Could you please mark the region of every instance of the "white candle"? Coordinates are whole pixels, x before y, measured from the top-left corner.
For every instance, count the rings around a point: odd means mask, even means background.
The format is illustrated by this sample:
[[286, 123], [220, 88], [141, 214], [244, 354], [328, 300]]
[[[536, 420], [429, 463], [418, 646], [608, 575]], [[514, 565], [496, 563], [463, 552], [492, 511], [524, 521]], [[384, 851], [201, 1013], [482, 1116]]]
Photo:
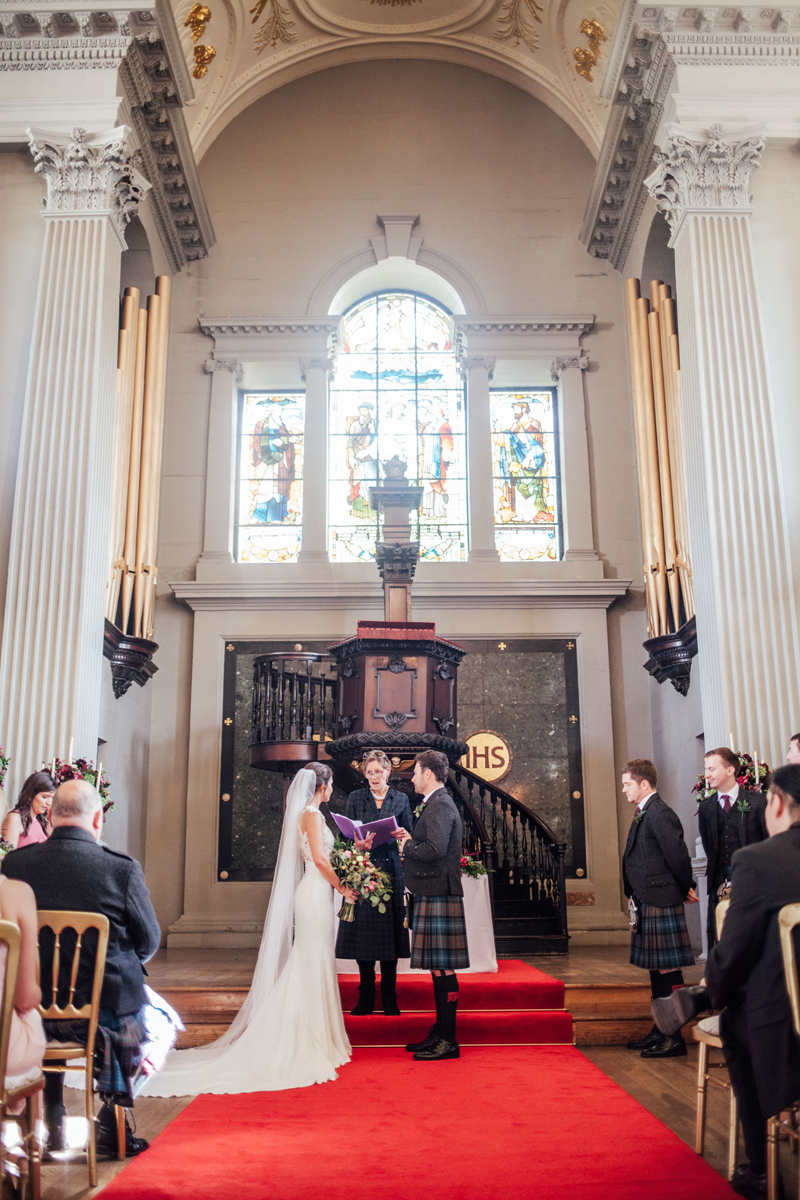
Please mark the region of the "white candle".
[[69, 754], [68, 761], [72, 765], [73, 759], [74, 737], [71, 736], [69, 746]]
[[753, 751], [754, 774], [755, 782], [754, 786], [756, 790], [760, 790], [759, 771], [759, 763], [757, 751]]
[[98, 765], [96, 785], [99, 790], [102, 773], [102, 761]]

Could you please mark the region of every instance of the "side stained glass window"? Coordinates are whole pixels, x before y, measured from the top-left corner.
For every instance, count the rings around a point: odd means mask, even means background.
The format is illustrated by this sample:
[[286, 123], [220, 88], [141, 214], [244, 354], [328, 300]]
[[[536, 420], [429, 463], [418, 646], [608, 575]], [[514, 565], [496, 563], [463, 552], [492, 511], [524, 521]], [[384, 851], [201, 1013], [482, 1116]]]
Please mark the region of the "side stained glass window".
[[490, 391], [491, 411], [495, 538], [501, 560], [523, 562], [561, 559], [562, 553], [559, 454], [557, 420], [557, 393], [555, 387], [527, 391]]
[[279, 563], [296, 561], [301, 546], [303, 493], [303, 452], [305, 413], [305, 393], [286, 393], [246, 392], [240, 394], [240, 411], [235, 559], [240, 562], [258, 562]]
[[421, 561], [460, 561], [467, 556], [467, 509], [464, 389], [451, 343], [449, 314], [434, 302], [416, 294], [395, 292], [379, 294], [357, 304], [343, 319], [343, 334], [330, 395], [329, 503], [329, 550], [332, 561], [363, 561], [375, 558], [375, 544], [381, 537], [381, 517], [370, 507], [369, 488], [384, 480], [384, 464], [396, 455], [406, 463], [406, 476], [411, 484], [421, 484], [424, 490], [419, 513], [411, 513], [412, 537], [419, 541]]

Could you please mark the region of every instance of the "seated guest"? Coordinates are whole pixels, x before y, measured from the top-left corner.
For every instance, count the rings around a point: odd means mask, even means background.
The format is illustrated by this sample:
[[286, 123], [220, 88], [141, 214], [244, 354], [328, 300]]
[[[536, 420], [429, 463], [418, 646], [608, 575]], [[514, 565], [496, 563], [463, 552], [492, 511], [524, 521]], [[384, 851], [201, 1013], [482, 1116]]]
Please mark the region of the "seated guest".
[[[37, 1007], [41, 999], [41, 992], [36, 979], [38, 932], [38, 925], [35, 896], [29, 885], [21, 881], [6, 879], [0, 874], [0, 919], [17, 924], [21, 934], [20, 956], [15, 990], [6, 1068], [6, 1081], [20, 1084], [40, 1073], [46, 1042], [41, 1019]], [[6, 947], [0, 949], [0, 973], [5, 973]], [[21, 1112], [25, 1103], [22, 1099], [12, 1111]]]
[[704, 984], [679, 990], [652, 1005], [656, 1022], [665, 1033], [677, 1029], [706, 1007], [723, 1008], [719, 1027], [724, 1053], [736, 1099], [749, 1163], [738, 1166], [732, 1184], [737, 1193], [748, 1198], [767, 1197], [766, 1120], [800, 1099], [800, 1042], [794, 1032], [790, 1001], [786, 986], [777, 917], [783, 905], [800, 902], [800, 764], [778, 767], [772, 778], [765, 807], [768, 840], [739, 850], [733, 856], [731, 898], [720, 941], [709, 954]]
[[[51, 814], [53, 833], [45, 843], [10, 852], [2, 862], [2, 873], [14, 880], [23, 880], [32, 886], [39, 909], [88, 911], [105, 914], [110, 924], [108, 948], [101, 998], [94, 1074], [103, 1105], [97, 1123], [97, 1153], [104, 1157], [116, 1156], [116, 1127], [113, 1105], [133, 1108], [132, 1084], [146, 1036], [142, 1010], [146, 1004], [143, 965], [157, 950], [161, 935], [140, 865], [133, 858], [99, 844], [103, 821], [102, 800], [96, 789], [82, 779], [61, 783], [53, 799]], [[45, 1112], [50, 1150], [64, 1149], [63, 1073], [48, 1073], [45, 1091]], [[83, 1041], [86, 1036], [86, 1022], [46, 1021], [44, 1030], [49, 1041]], [[91, 974], [83, 969], [85, 949], [74, 1002], [87, 1003]], [[126, 1128], [126, 1151], [129, 1156], [137, 1155], [149, 1145]], [[41, 975], [46, 997], [51, 992], [44, 968]], [[62, 954], [62, 969], [69, 970], [69, 956]]]
[[800, 764], [800, 733], [791, 736], [786, 759], [786, 764]]
[[35, 772], [27, 778], [23, 785], [14, 808], [6, 815], [0, 831], [2, 838], [14, 848], [18, 848], [45, 841], [50, 834], [49, 814], [53, 796], [55, 792], [55, 784], [48, 771], [43, 770]]

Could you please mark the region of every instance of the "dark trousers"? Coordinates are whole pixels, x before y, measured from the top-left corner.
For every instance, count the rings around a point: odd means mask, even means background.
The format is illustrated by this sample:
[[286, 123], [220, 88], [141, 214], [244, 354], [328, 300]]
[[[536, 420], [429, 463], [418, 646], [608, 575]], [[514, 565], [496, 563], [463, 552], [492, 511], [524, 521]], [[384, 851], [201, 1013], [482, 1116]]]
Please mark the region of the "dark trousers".
[[720, 1034], [731, 1083], [737, 1102], [745, 1147], [753, 1173], [761, 1175], [766, 1174], [766, 1121], [761, 1112], [747, 1034], [744, 1007], [723, 1010], [720, 1022]]

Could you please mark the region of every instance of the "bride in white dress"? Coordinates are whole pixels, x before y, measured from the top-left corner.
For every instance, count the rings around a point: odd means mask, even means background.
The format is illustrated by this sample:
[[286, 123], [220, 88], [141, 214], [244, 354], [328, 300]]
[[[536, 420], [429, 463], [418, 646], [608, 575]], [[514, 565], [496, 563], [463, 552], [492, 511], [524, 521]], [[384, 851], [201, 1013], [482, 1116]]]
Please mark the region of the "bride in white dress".
[[149, 1079], [140, 1094], [154, 1096], [182, 1096], [203, 1093], [226, 1094], [299, 1088], [336, 1079], [336, 1069], [351, 1059], [351, 1047], [345, 1031], [335, 963], [333, 889], [354, 901], [355, 893], [342, 886], [329, 862], [334, 839], [318, 807], [332, 792], [332, 772], [325, 764], [313, 763], [298, 772], [289, 789], [274, 880], [259, 955], [250, 992], [228, 1032], [209, 1046], [171, 1053], [163, 1069]]

